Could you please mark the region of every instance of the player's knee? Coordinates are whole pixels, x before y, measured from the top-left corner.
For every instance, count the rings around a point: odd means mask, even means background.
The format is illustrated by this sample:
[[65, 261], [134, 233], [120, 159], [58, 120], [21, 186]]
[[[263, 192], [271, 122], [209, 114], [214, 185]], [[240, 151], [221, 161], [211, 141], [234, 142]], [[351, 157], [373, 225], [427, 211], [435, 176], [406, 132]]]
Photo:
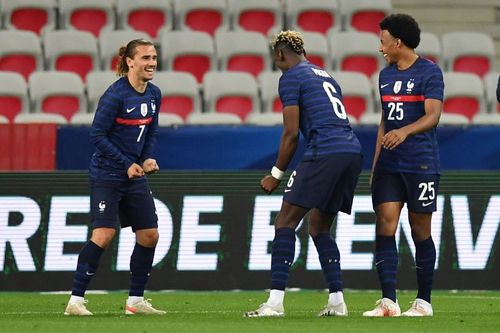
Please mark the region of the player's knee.
[[309, 235], [313, 238], [321, 234], [330, 232], [330, 227], [331, 226], [320, 223], [315, 223], [311, 221], [310, 220], [308, 231]]
[[140, 244], [147, 247], [155, 247], [158, 242], [159, 238], [159, 234], [157, 229], [149, 229], [145, 230], [141, 230], [136, 232], [137, 236], [137, 239]]
[[111, 242], [116, 234], [116, 230], [111, 228], [98, 228], [93, 230], [91, 240], [93, 242], [97, 245], [102, 248], [106, 248]]
[[386, 235], [391, 235], [395, 233], [396, 231], [398, 222], [397, 219], [391, 218], [389, 216], [381, 215], [382, 216], [377, 216], [377, 234]]

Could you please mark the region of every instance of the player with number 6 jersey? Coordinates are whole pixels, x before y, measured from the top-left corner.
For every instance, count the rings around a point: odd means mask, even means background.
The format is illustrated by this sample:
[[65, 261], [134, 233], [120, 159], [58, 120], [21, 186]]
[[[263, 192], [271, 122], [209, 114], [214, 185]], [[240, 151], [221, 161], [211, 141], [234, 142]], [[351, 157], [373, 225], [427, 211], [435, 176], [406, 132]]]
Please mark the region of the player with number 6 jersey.
[[275, 222], [275, 235], [272, 247], [271, 270], [271, 288], [269, 299], [257, 309], [246, 313], [247, 317], [284, 316], [284, 294], [288, 281], [289, 271], [294, 259], [295, 241], [295, 230], [304, 216], [309, 212], [309, 232], [317, 249], [322, 269], [330, 292], [327, 304], [318, 316], [346, 316], [348, 312], [344, 301], [340, 263], [340, 254], [336, 243], [330, 233], [331, 224], [339, 211], [350, 214], [355, 189], [362, 166], [361, 146], [349, 123], [347, 113], [343, 104], [341, 88], [330, 74], [323, 69], [307, 61], [302, 35], [295, 31], [281, 31], [272, 41], [275, 65], [283, 71], [279, 84], [279, 93], [283, 106], [283, 131], [276, 163], [270, 173], [261, 180], [261, 186], [265, 192], [272, 193], [278, 186], [296, 150], [299, 138], [299, 130], [306, 140], [306, 149], [299, 165], [292, 173], [287, 183], [281, 208]]
[[[436, 251], [431, 235], [432, 212], [436, 210], [439, 181], [439, 153], [436, 135], [436, 128], [441, 114], [444, 89], [443, 74], [437, 65], [426, 59], [419, 57], [414, 50], [420, 42], [420, 30], [417, 23], [412, 17], [402, 14], [393, 14], [380, 21], [380, 50], [389, 65], [379, 74], [379, 83], [382, 112], [381, 122], [378, 130], [371, 182], [373, 205], [376, 215], [375, 265], [378, 273], [382, 291], [382, 298], [377, 301], [374, 309], [363, 313], [364, 316], [432, 316], [431, 293]], [[401, 313], [396, 297], [396, 277], [398, 262], [398, 255], [395, 237], [398, 227], [401, 211], [406, 202], [409, 221], [416, 250], [415, 266], [417, 275], [418, 289], [417, 297], [408, 311]]]

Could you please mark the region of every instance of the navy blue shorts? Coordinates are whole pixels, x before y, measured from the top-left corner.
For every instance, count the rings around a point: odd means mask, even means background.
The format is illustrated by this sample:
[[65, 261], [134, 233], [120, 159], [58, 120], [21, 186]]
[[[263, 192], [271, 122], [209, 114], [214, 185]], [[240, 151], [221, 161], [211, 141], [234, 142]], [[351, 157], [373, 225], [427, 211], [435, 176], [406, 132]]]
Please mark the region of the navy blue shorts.
[[131, 226], [133, 231], [158, 227], [156, 211], [152, 194], [146, 179], [142, 179], [125, 182], [97, 181], [91, 181], [91, 215], [93, 228], [105, 227], [114, 228], [118, 226], [117, 216], [119, 221], [122, 228]]
[[318, 157], [314, 159], [303, 159], [295, 170], [291, 174], [284, 192], [283, 200], [291, 204], [307, 208], [316, 208], [328, 214], [335, 214], [339, 211], [350, 214], [355, 189], [362, 166], [362, 155], [358, 154], [344, 153]]
[[406, 202], [409, 211], [420, 213], [427, 213], [436, 211], [436, 202], [439, 185], [440, 176], [437, 174], [420, 174], [398, 173], [374, 173], [372, 181], [372, 201], [374, 209], [378, 205], [385, 202]]

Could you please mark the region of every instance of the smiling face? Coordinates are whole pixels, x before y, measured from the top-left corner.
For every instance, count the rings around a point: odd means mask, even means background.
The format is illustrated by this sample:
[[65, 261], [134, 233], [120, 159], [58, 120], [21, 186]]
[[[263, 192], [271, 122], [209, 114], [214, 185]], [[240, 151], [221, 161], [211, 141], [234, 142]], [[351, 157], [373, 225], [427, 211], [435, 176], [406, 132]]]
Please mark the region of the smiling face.
[[129, 70], [128, 72], [128, 76], [130, 80], [140, 83], [145, 83], [152, 79], [157, 66], [157, 53], [155, 47], [152, 45], [138, 45], [135, 50], [133, 58], [127, 57], [126, 59]]
[[399, 60], [401, 48], [402, 43], [400, 39], [392, 36], [388, 30], [382, 30], [380, 36], [380, 40], [381, 44], [380, 45], [379, 50], [382, 54], [387, 62], [390, 64], [396, 63]]

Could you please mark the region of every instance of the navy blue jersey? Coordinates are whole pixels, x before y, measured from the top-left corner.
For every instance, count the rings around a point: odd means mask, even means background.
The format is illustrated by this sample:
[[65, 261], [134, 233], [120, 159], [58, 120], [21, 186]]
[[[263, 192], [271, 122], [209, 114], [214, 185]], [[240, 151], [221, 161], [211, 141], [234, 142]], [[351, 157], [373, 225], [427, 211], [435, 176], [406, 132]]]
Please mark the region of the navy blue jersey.
[[361, 153], [361, 146], [350, 125], [342, 100], [341, 89], [335, 80], [325, 71], [319, 67], [312, 64], [307, 61], [303, 61], [284, 72], [279, 81], [279, 93], [283, 106], [300, 106], [300, 130], [306, 141], [306, 148], [304, 156], [315, 156], [328, 155], [336, 153]]
[[141, 165], [143, 161], [149, 158], [153, 158], [153, 148], [155, 143], [158, 124], [158, 113], [161, 105], [161, 93], [158, 87], [148, 81], [145, 93], [138, 93], [130, 84], [126, 77], [122, 77], [112, 84], [105, 92], [99, 101], [91, 130], [91, 140], [96, 146], [96, 150], [92, 157], [90, 165], [90, 178], [97, 180], [128, 180], [127, 169], [134, 163]]
[[[443, 101], [444, 85], [442, 72], [438, 66], [429, 60], [419, 57], [411, 67], [405, 70], [398, 70], [395, 64], [384, 68], [379, 74], [379, 84], [385, 130], [385, 133], [403, 127], [416, 121], [425, 115], [424, 100], [433, 99]], [[436, 135], [436, 127], [425, 132], [408, 136], [404, 142], [392, 150], [382, 148], [374, 171], [390, 172], [437, 174], [440, 168], [439, 153]]]

